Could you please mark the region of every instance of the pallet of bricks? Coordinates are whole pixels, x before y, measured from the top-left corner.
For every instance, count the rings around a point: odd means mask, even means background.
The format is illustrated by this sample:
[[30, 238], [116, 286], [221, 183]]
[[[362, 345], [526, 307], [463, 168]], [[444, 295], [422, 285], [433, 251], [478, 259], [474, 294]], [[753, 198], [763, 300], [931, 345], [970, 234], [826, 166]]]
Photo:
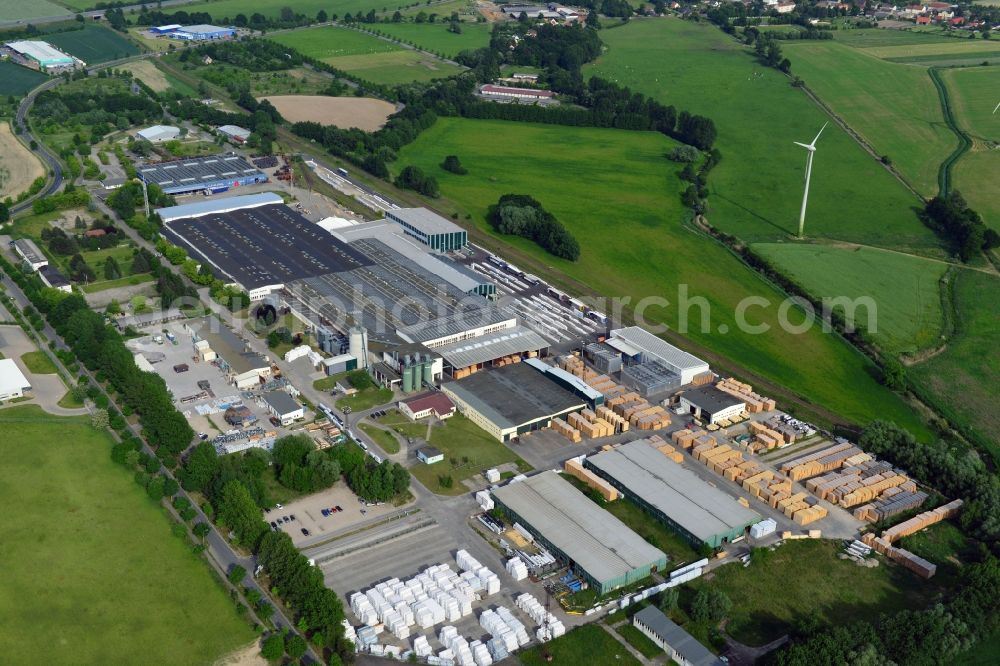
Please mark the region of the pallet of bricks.
[[651, 446], [655, 448], [661, 453], [673, 461], [679, 464], [683, 462], [683, 454], [680, 452], [673, 446], [666, 442], [663, 438], [658, 435], [652, 435], [647, 440]]
[[613, 411], [627, 421], [630, 426], [642, 430], [656, 430], [668, 427], [671, 423], [670, 416], [663, 407], [652, 405], [633, 391], [615, 396], [609, 403]]
[[522, 360], [520, 355], [515, 354], [515, 355], [506, 356], [495, 360], [492, 364], [496, 367], [502, 367], [513, 364], [518, 363]]
[[880, 497], [873, 502], [856, 508], [853, 513], [855, 518], [869, 522], [877, 522], [921, 506], [927, 500], [928, 494], [916, 489], [916, 485], [912, 480], [902, 486], [890, 488], [884, 491]]
[[564, 464], [564, 471], [584, 483], [589, 487], [597, 491], [607, 501], [614, 501], [618, 499], [620, 495], [618, 491], [605, 480], [582, 466], [581, 462], [577, 459], [569, 459]]
[[573, 443], [578, 443], [582, 441], [582, 437], [580, 431], [568, 424], [564, 419], [556, 417], [552, 419], [550, 426], [552, 430], [563, 436]]
[[871, 456], [862, 452], [859, 448], [848, 443], [838, 443], [792, 459], [782, 463], [780, 470], [793, 480], [797, 481], [835, 470], [839, 469], [846, 464], [854, 464], [865, 461], [870, 460]]
[[567, 416], [566, 421], [570, 427], [577, 429], [583, 437], [590, 439], [612, 436], [614, 433], [614, 427], [609, 423], [597, 417], [596, 413], [589, 409], [585, 409], [578, 413], [572, 413]]
[[874, 533], [867, 533], [862, 537], [862, 541], [877, 551], [926, 579], [932, 577], [936, 572], [936, 565], [916, 555], [905, 549], [895, 547], [893, 543], [897, 540], [956, 515], [963, 504], [962, 499], [958, 499], [935, 509], [924, 512], [884, 531], [880, 537], [876, 537]]
[[717, 388], [738, 398], [746, 404], [747, 411], [751, 413], [760, 413], [766, 411], [773, 411], [776, 407], [775, 400], [756, 394], [752, 389], [751, 385], [740, 382], [732, 378], [727, 378], [719, 381], [716, 385]]
[[557, 359], [557, 363], [561, 368], [582, 379], [587, 382], [598, 377], [598, 373], [586, 367], [581, 359], [575, 356], [564, 356]]
[[894, 470], [891, 464], [885, 461], [868, 460], [857, 464], [845, 466], [842, 470], [828, 473], [810, 480], [804, 485], [825, 500], [849, 508], [872, 502], [886, 491], [898, 487], [907, 492], [916, 492], [916, 484], [899, 470]]
[[770, 470], [752, 466], [748, 466], [746, 473], [750, 475], [742, 479], [737, 476], [736, 480], [741, 482], [743, 488], [762, 501], [768, 503], [772, 508], [779, 509], [799, 525], [807, 525], [828, 515], [827, 509], [819, 504], [816, 498], [805, 493], [793, 493], [792, 480]]

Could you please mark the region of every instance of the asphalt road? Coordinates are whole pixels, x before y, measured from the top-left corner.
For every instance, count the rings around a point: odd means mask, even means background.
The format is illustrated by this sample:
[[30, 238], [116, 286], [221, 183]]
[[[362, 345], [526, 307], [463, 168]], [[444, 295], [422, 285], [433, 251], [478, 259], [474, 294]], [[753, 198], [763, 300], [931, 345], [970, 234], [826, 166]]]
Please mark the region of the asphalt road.
[[15, 126], [19, 132], [28, 136], [30, 140], [34, 140], [38, 146], [34, 151], [43, 161], [47, 168], [46, 176], [51, 173], [52, 177], [47, 186], [38, 194], [11, 208], [12, 215], [29, 208], [36, 198], [46, 197], [56, 192], [62, 185], [63, 178], [62, 165], [56, 156], [52, 154], [46, 146], [32, 134], [27, 121], [27, 115], [38, 94], [56, 87], [62, 82], [62, 78], [55, 78], [47, 81], [27, 94], [19, 105], [16, 113]]

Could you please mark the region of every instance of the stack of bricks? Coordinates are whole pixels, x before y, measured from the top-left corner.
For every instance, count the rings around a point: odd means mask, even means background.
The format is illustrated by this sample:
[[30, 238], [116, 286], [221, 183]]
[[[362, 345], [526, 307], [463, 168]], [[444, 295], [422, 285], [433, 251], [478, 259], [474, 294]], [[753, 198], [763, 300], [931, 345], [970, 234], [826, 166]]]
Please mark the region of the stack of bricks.
[[862, 542], [870, 547], [925, 579], [933, 577], [936, 572], [936, 565], [922, 558], [907, 550], [895, 547], [883, 537], [875, 537], [874, 533], [866, 533], [862, 538]]
[[492, 364], [496, 367], [502, 367], [516, 363], [521, 362], [521, 357], [518, 353], [514, 355], [506, 356], [495, 360]]
[[749, 384], [742, 383], [732, 378], [727, 378], [720, 381], [716, 385], [717, 388], [738, 398], [746, 404], [747, 411], [751, 413], [760, 413], [766, 411], [773, 411], [776, 407], [775, 400], [761, 396], [754, 392]]
[[620, 496], [618, 491], [606, 481], [589, 470], [583, 467], [581, 463], [576, 459], [570, 459], [565, 462], [564, 467], [565, 472], [576, 478], [584, 483], [589, 487], [597, 491], [607, 501], [616, 501]]
[[862, 452], [859, 448], [848, 443], [842, 443], [829, 446], [809, 454], [797, 457], [781, 464], [781, 471], [796, 481], [839, 469], [848, 461], [857, 461], [870, 460], [870, 456]]
[[770, 450], [783, 445], [786, 441], [782, 434], [767, 427], [764, 423], [751, 421], [748, 425], [748, 429], [754, 437], [756, 442], [760, 443], [761, 447], [754, 447], [755, 451], [766, 450]]
[[673, 442], [684, 449], [690, 449], [692, 446], [696, 438], [706, 433], [702, 430], [697, 431], [693, 431], [689, 429], [684, 429], [673, 432], [671, 436]]
[[572, 413], [567, 416], [567, 421], [570, 426], [579, 430], [582, 436], [589, 439], [607, 437], [614, 434], [614, 427], [605, 421], [597, 418], [595, 413], [588, 408], [579, 413]]
[[673, 461], [679, 464], [683, 462], [683, 454], [661, 437], [658, 435], [652, 435], [646, 440], [651, 446], [655, 448], [661, 453], [669, 458]]
[[599, 377], [598, 373], [585, 366], [583, 362], [578, 356], [568, 355], [557, 358], [557, 365], [568, 372], [588, 383], [593, 380]]
[[928, 498], [927, 492], [906, 490], [901, 487], [894, 487], [884, 491], [880, 497], [873, 502], [856, 508], [853, 513], [855, 518], [869, 522], [877, 522], [918, 507]]
[[570, 441], [574, 443], [579, 443], [582, 439], [581, 433], [577, 429], [572, 427], [564, 420], [560, 418], [554, 418], [551, 422], [551, 428], [556, 432], [565, 437]]
[[612, 425], [616, 434], [627, 432], [630, 426], [628, 421], [614, 412], [611, 408], [602, 405], [596, 408], [596, 412], [597, 416]]
[[759, 464], [747, 461], [751, 463], [738, 465], [732, 479], [741, 482], [743, 488], [762, 501], [779, 510], [800, 525], [807, 525], [828, 515], [828, 510], [819, 505], [816, 498], [804, 492], [794, 493], [791, 480], [770, 470], [762, 469]]
[[914, 533], [936, 523], [955, 516], [963, 504], [962, 499], [956, 499], [949, 503], [932, 510], [922, 513], [884, 531], [882, 537], [886, 539], [891, 543], [903, 537]]
[[606, 375], [599, 375], [587, 382], [591, 387], [605, 395], [619, 386], [619, 385]]
[[641, 430], [656, 430], [665, 428], [671, 424], [670, 416], [662, 407], [652, 405], [636, 393], [632, 392], [615, 396], [613, 399], [606, 401], [613, 411], [627, 421], [629, 425]]

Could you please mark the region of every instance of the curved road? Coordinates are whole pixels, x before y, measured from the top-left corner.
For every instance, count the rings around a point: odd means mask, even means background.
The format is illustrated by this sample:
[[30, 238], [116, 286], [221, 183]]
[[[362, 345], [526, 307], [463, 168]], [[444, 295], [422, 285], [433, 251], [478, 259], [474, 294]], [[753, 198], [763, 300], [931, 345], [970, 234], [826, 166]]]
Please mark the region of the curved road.
[[30, 207], [34, 199], [48, 196], [55, 193], [62, 186], [63, 178], [62, 166], [60, 162], [37, 137], [33, 135], [27, 122], [27, 115], [38, 94], [56, 87], [62, 82], [62, 78], [55, 78], [47, 81], [27, 94], [18, 107], [15, 120], [15, 129], [20, 134], [26, 135], [30, 140], [34, 140], [37, 146], [33, 151], [41, 158], [47, 167], [47, 172], [52, 174], [51, 182], [39, 193], [12, 207], [10, 211], [12, 215], [20, 212]]

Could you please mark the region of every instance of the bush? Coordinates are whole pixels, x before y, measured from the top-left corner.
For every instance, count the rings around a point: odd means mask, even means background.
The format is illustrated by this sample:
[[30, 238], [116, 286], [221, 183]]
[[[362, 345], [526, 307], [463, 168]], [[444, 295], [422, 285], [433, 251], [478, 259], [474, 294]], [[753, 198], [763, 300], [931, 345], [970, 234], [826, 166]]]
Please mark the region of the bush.
[[682, 145], [674, 148], [666, 155], [668, 159], [675, 162], [688, 163], [692, 163], [698, 160], [701, 154], [699, 150], [693, 146], [687, 145]]
[[490, 207], [487, 216], [488, 222], [500, 233], [514, 235], [530, 239], [554, 256], [572, 261], [578, 260], [580, 253], [580, 247], [577, 241], [554, 216], [547, 212], [538, 201], [527, 195], [506, 194], [501, 196], [497, 204]]

